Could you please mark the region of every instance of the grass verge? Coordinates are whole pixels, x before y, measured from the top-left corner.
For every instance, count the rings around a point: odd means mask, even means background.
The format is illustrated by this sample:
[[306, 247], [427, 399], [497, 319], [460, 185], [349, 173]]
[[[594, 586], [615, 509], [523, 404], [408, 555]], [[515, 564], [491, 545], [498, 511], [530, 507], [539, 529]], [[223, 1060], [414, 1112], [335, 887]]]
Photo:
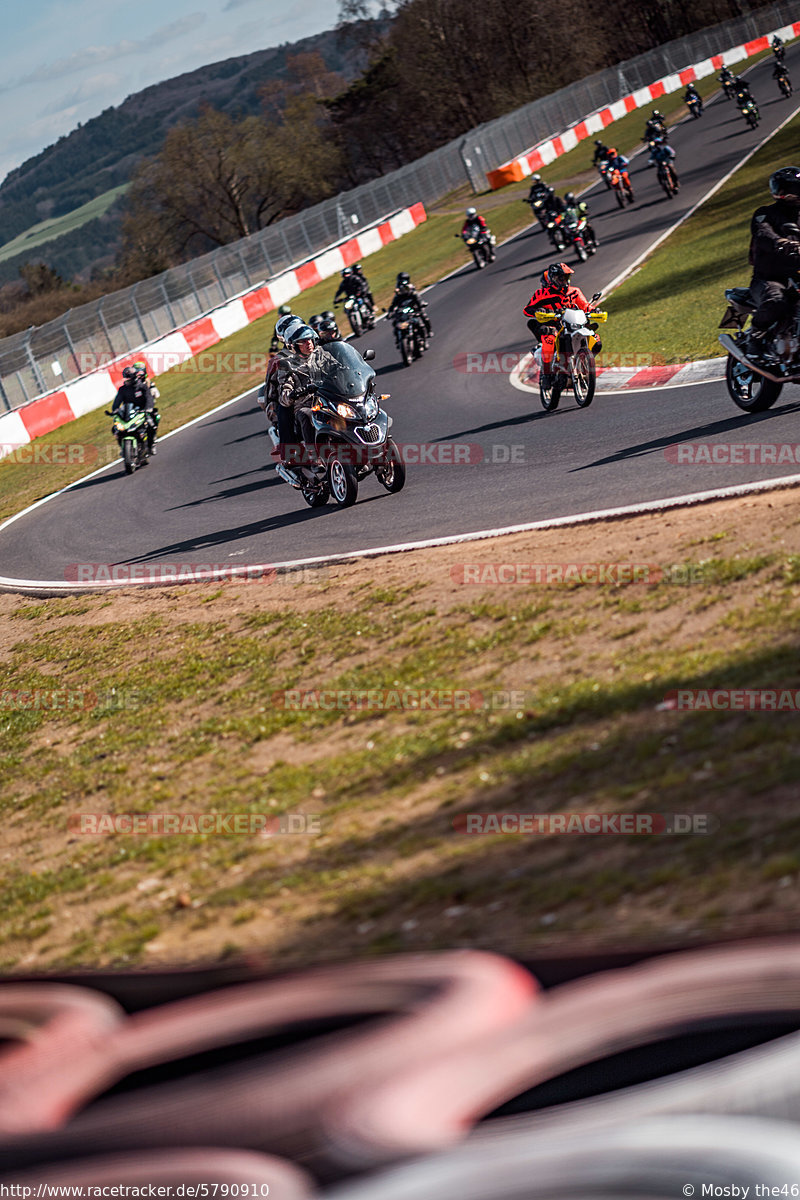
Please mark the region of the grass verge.
[[[279, 963], [468, 944], [525, 955], [541, 944], [654, 941], [786, 926], [800, 914], [800, 825], [795, 800], [800, 773], [796, 711], [670, 710], [663, 701], [674, 690], [785, 688], [799, 695], [800, 502], [790, 492], [608, 525], [519, 535], [478, 547], [449, 547], [382, 562], [379, 585], [371, 562], [321, 572], [317, 582], [237, 585], [39, 602], [0, 596], [0, 726], [5, 868], [0, 886], [0, 959], [6, 967], [187, 960], [263, 945]], [[678, 813], [711, 818], [712, 834], [668, 837], [463, 836], [455, 827], [467, 813]], [[683, 566], [656, 582], [625, 586], [505, 587], [457, 583], [466, 560], [474, 562], [640, 562]], [[166, 813], [303, 816], [299, 834], [84, 836], [72, 824], [80, 814]], [[352, 690], [371, 691], [367, 707], [349, 707]], [[55, 710], [47, 699], [55, 689], [72, 700]], [[416, 710], [399, 696], [435, 696]], [[472, 698], [453, 709], [454, 688]]]

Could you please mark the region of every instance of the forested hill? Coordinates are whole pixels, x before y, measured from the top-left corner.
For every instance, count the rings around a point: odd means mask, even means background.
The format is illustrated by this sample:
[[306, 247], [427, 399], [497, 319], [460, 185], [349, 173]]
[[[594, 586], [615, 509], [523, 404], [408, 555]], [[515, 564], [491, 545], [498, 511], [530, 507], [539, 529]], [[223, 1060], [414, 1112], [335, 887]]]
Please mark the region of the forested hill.
[[286, 77], [288, 56], [314, 52], [320, 53], [328, 70], [337, 72], [349, 82], [366, 66], [362, 40], [364, 22], [353, 26], [346, 38], [332, 30], [292, 43], [215, 63], [175, 77], [131, 95], [119, 106], [111, 107], [10, 172], [0, 187], [0, 246], [36, 222], [67, 213], [118, 184], [127, 182], [140, 157], [158, 152], [169, 128], [196, 116], [204, 103], [233, 115], [247, 115], [260, 111], [259, 90], [266, 84]]

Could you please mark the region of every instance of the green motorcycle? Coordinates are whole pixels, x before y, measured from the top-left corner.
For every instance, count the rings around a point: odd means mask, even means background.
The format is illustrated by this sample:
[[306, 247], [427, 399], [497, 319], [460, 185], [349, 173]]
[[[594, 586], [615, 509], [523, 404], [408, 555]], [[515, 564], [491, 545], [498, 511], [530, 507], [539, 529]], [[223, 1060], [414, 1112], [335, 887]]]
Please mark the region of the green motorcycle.
[[146, 465], [153, 451], [153, 445], [160, 416], [159, 412], [153, 411], [155, 427], [151, 426], [143, 409], [137, 407], [129, 402], [125, 402], [117, 413], [105, 409], [106, 415], [114, 417], [111, 431], [116, 437], [119, 443], [126, 473], [131, 474], [139, 467]]

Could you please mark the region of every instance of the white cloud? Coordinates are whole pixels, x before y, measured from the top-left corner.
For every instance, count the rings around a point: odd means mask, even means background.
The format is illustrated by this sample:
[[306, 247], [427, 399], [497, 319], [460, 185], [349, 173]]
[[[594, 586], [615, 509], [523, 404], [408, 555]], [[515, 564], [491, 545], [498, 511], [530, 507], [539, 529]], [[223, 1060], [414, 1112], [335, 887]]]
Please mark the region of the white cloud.
[[98, 95], [106, 94], [119, 83], [120, 76], [109, 73], [101, 73], [84, 79], [73, 91], [66, 96], [55, 98], [36, 114], [40, 118], [57, 114], [73, 115], [82, 104]]

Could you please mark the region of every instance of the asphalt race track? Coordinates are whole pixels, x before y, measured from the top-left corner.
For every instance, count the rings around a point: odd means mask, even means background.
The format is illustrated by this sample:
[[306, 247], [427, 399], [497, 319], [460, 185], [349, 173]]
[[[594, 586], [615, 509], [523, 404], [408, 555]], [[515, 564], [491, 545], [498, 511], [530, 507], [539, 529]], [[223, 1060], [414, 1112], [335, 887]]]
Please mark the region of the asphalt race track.
[[[357, 505], [342, 511], [333, 503], [310, 511], [298, 492], [276, 478], [263, 418], [253, 393], [160, 444], [158, 456], [144, 469], [126, 478], [120, 462], [13, 522], [0, 535], [0, 576], [29, 580], [64, 580], [75, 563], [206, 563], [238, 565], [276, 563], [481, 530], [669, 497], [795, 473], [785, 462], [772, 465], [678, 465], [666, 449], [676, 443], [796, 443], [800, 392], [787, 387], [773, 410], [752, 417], [737, 410], [720, 383], [599, 396], [582, 411], [567, 394], [556, 413], [545, 414], [536, 395], [512, 388], [507, 369], [465, 373], [466, 355], [524, 353], [531, 344], [521, 311], [553, 253], [542, 232], [530, 230], [500, 248], [496, 262], [480, 273], [471, 264], [427, 292], [435, 338], [425, 359], [403, 369], [385, 320], [356, 344], [375, 348], [380, 390], [389, 392], [394, 439], [407, 450], [408, 480], [405, 490], [393, 497], [371, 476], [361, 484]], [[575, 264], [575, 280], [587, 296], [610, 282], [792, 112], [797, 101], [779, 96], [769, 59], [746, 73], [763, 117], [757, 131], [750, 130], [732, 103], [717, 95], [699, 120], [686, 119], [671, 135], [682, 185], [678, 196], [667, 201], [641, 154], [631, 163], [636, 204], [620, 211], [612, 193], [596, 186], [587, 196], [601, 249], [586, 265]], [[692, 279], [675, 278], [675, 290], [686, 294], [686, 320], [718, 323], [724, 309], [699, 313], [692, 308]], [[742, 285], [748, 283], [747, 230], [742, 229]], [[800, 80], [800, 49], [786, 56], [793, 77]], [[603, 326], [604, 350], [614, 352], [614, 323]], [[416, 447], [439, 460], [415, 466]], [[659, 349], [642, 345], [643, 356]]]

